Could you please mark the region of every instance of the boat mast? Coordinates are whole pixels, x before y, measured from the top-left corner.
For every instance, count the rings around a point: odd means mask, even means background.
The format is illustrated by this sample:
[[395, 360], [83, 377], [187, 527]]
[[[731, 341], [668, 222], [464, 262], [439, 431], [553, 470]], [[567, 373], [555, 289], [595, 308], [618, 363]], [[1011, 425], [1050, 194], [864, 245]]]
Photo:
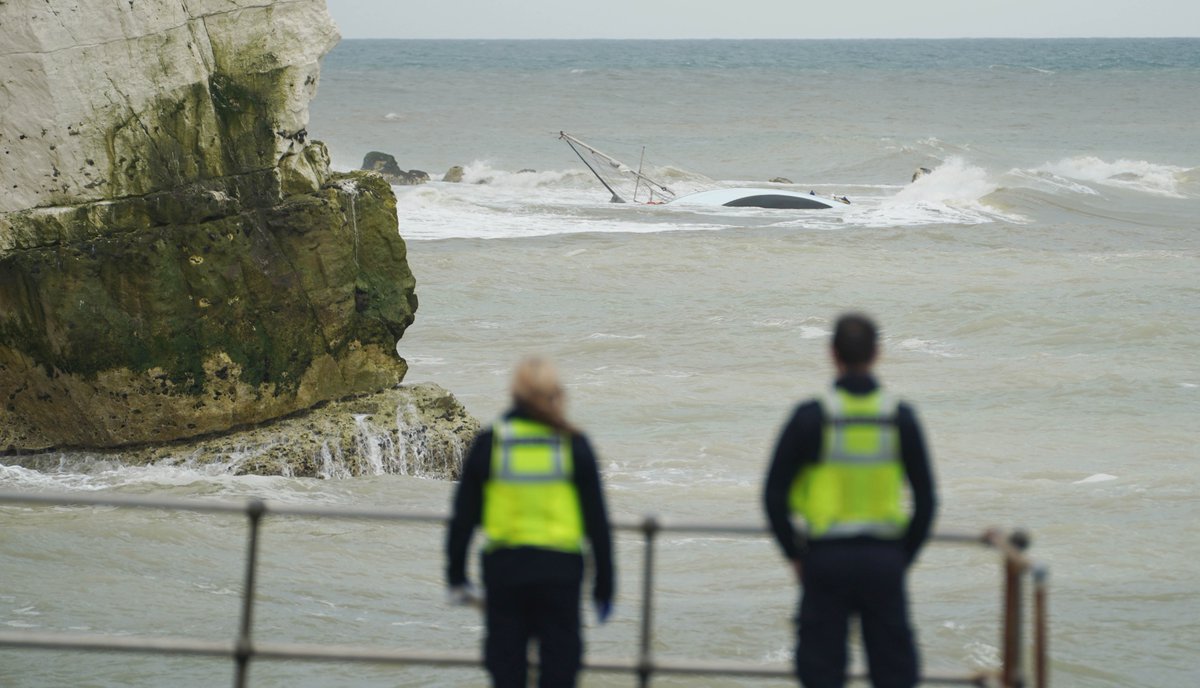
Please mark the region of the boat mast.
[[[641, 153], [639, 160], [639, 166], [637, 172], [637, 179], [633, 196], [634, 203], [637, 201], [637, 193], [640, 187], [642, 176], [641, 172], [642, 172], [644, 160], [645, 146], [642, 146]], [[650, 194], [650, 200], [653, 201], [653, 192], [651, 189]]]
[[[584, 156], [580, 152], [576, 146], [584, 148], [594, 155], [607, 161], [611, 167], [620, 172], [634, 176], [638, 186], [644, 181], [650, 190], [652, 201], [655, 187], [659, 190], [659, 195], [668, 199], [673, 198], [675, 194], [668, 187], [641, 173], [640, 166], [638, 171], [631, 169], [628, 165], [582, 141], [560, 130], [560, 139], [565, 140], [576, 154], [601, 182], [608, 191], [613, 195], [612, 202], [625, 202]], [[636, 201], [637, 186], [635, 186], [634, 200]]]
[[625, 203], [624, 199], [619, 196], [606, 181], [592, 166], [576, 147], [575, 143], [587, 149], [592, 153], [606, 158], [620, 166], [619, 162], [582, 142], [560, 131], [560, 139], [565, 140], [585, 165], [601, 183], [612, 195], [610, 202], [617, 203]]

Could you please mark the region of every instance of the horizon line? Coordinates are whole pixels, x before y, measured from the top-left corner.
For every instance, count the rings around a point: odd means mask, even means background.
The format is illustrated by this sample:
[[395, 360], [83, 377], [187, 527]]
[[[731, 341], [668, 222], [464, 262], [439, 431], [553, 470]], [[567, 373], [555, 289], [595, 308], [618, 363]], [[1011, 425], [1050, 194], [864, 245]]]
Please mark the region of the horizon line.
[[1200, 40], [1200, 36], [1169, 36], [1147, 35], [1119, 36], [1098, 35], [1060, 36], [928, 36], [820, 37], [619, 37], [468, 37], [454, 36], [432, 37], [394, 36], [343, 36], [342, 40], [412, 40], [449, 41], [453, 40], [470, 41], [841, 41], [870, 40], [889, 41], [920, 40], [925, 41], [978, 40]]

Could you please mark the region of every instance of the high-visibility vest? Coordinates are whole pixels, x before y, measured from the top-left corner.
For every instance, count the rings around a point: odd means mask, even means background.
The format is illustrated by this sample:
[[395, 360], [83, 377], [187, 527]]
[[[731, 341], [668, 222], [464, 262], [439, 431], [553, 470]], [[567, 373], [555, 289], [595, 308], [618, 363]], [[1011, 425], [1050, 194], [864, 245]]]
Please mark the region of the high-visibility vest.
[[519, 547], [533, 547], [570, 552], [582, 552], [584, 532], [578, 494], [573, 481], [574, 470], [570, 436], [556, 431], [545, 424], [512, 417], [494, 425], [490, 477], [484, 487], [483, 528], [488, 540], [487, 549]]
[[899, 435], [896, 423], [897, 401], [878, 390], [868, 395], [854, 395], [837, 388], [822, 401], [825, 417], [821, 454], [817, 463], [805, 466], [793, 482], [790, 493], [791, 512], [805, 518], [809, 539], [870, 536], [888, 539], [901, 538], [907, 528], [908, 516], [902, 505], [905, 474], [900, 456]]

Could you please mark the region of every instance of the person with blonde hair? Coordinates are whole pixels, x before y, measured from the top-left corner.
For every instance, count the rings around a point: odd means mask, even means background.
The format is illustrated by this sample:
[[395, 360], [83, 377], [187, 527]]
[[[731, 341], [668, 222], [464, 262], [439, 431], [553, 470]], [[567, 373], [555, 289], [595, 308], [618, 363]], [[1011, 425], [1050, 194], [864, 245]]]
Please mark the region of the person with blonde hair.
[[592, 596], [599, 622], [604, 623], [611, 611], [614, 587], [614, 569], [610, 530], [596, 458], [587, 438], [566, 419], [564, 392], [555, 366], [544, 358], [527, 358], [518, 364], [511, 383], [512, 408], [476, 438], [464, 462], [447, 534], [447, 583], [452, 601], [466, 601], [474, 595], [466, 573], [468, 548], [476, 526], [482, 526], [486, 539], [481, 559], [485, 595], [486, 635], [484, 643], [485, 664], [495, 688], [526, 688], [529, 641], [538, 640], [540, 688], [572, 688], [582, 663], [583, 646], [580, 630], [580, 611], [586, 554], [590, 554], [594, 576]]

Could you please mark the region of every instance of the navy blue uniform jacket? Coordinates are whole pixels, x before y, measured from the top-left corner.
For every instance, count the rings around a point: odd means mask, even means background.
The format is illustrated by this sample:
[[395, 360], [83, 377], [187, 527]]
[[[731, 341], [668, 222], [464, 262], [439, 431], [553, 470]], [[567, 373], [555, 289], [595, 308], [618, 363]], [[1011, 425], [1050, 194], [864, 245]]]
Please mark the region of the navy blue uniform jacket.
[[[764, 506], [775, 538], [787, 558], [803, 560], [807, 544], [798, 537], [790, 519], [789, 495], [793, 481], [803, 467], [819, 460], [823, 438], [824, 413], [817, 399], [799, 404], [779, 437], [764, 490]], [[936, 496], [930, 463], [921, 429], [913, 409], [902, 401], [897, 411], [897, 423], [900, 439], [902, 461], [912, 492], [912, 516], [902, 543], [911, 564], [928, 538], [936, 507]], [[872, 375], [861, 374], [845, 374], [835, 384], [852, 394], [861, 395], [871, 393], [879, 387]]]

